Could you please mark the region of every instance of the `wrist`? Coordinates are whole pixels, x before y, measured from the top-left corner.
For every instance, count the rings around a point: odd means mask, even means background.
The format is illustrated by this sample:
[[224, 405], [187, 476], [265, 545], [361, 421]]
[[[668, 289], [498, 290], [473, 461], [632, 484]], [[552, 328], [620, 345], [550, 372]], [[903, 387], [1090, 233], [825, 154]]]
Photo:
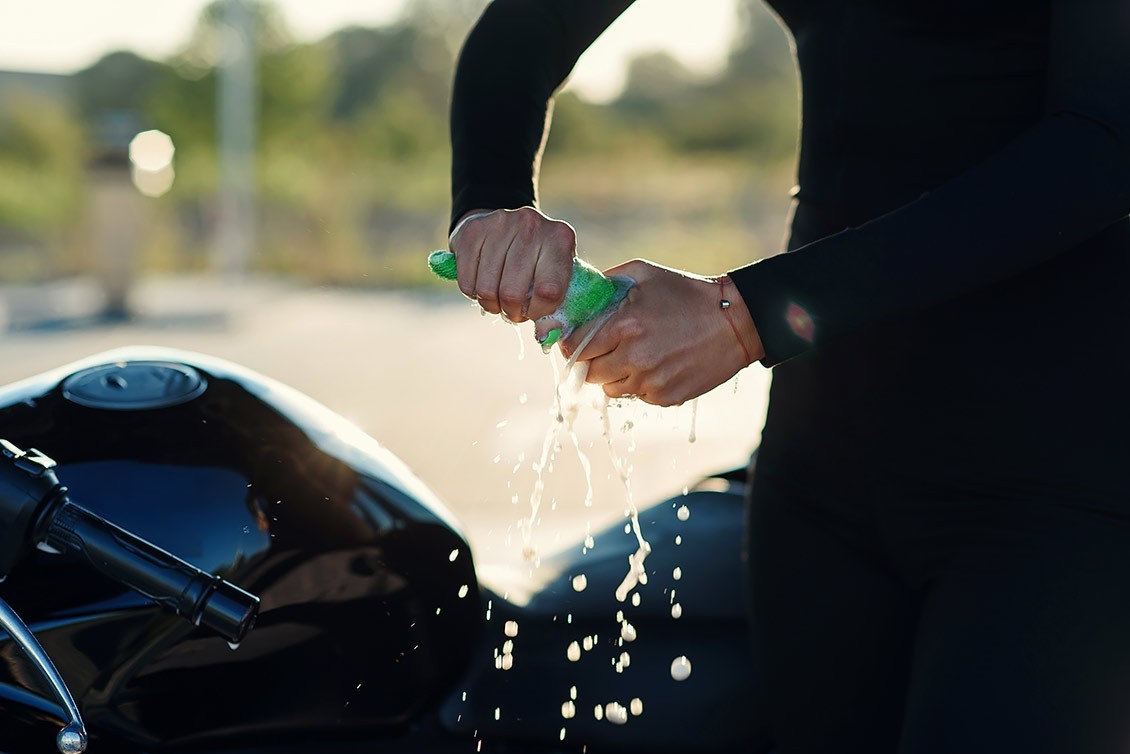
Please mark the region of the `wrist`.
[[473, 219], [491, 214], [496, 210], [481, 208], [475, 208], [468, 211], [461, 215], [453, 227], [448, 237], [449, 246], [453, 243], [455, 238], [466, 223]]
[[715, 278], [719, 288], [719, 307], [726, 318], [742, 352], [745, 366], [764, 358], [764, 348], [752, 317], [738, 289], [726, 274]]

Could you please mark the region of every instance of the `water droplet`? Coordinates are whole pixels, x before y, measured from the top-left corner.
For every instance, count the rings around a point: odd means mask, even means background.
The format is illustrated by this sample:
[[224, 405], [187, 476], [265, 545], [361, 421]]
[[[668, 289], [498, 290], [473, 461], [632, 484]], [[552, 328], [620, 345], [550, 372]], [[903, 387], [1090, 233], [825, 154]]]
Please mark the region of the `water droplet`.
[[572, 641], [567, 648], [567, 657], [570, 661], [575, 662], [579, 661], [581, 654], [581, 649], [579, 643], [576, 641]]
[[641, 699], [637, 697], [638, 698], [633, 698], [630, 702], [630, 710], [632, 715], [637, 716], [642, 715], [643, 709], [643, 703]]
[[604, 713], [608, 721], [618, 725], [622, 725], [626, 723], [628, 719], [628, 712], [626, 708], [617, 702], [612, 702], [606, 705]]
[[497, 454], [492, 460], [493, 464], [498, 464], [501, 460], [501, 454]]
[[593, 640], [591, 636], [585, 636], [582, 643], [583, 647], [586, 651], [591, 651], [594, 645]]
[[594, 709], [594, 716], [597, 721], [602, 720], [604, 715], [604, 708], [600, 705], [596, 705]]
[[677, 512], [677, 516], [680, 521], [687, 521], [690, 516], [690, 509], [685, 505], [683, 505], [678, 508]]
[[459, 554], [459, 549], [454, 549], [450, 552], [449, 556], [449, 562], [454, 562], [457, 558]]
[[518, 634], [518, 623], [513, 620], [508, 620], [504, 625], [504, 634], [509, 637], [516, 637]]
[[639, 592], [634, 592], [631, 599], [633, 606], [638, 607], [641, 602], [641, 598]]
[[624, 529], [625, 534], [630, 534], [632, 530], [631, 529], [631, 523], [626, 523]]
[[586, 535], [584, 542], [584, 547], [590, 550], [594, 548], [595, 543], [593, 537], [590, 535]]
[[562, 704], [561, 709], [561, 714], [564, 719], [572, 719], [575, 715], [575, 703], [571, 699]]
[[620, 665], [625, 668], [629, 667], [631, 661], [629, 653], [625, 651], [620, 654], [619, 661]]
[[505, 654], [509, 654], [513, 652], [513, 641], [509, 639], [504, 643], [502, 652]]
[[501, 711], [499, 707], [496, 707], [494, 711], [494, 718], [496, 721], [500, 720]]
[[514, 658], [512, 654], [507, 653], [499, 658], [502, 671], [510, 670], [513, 666]]
[[508, 423], [508, 420], [502, 420], [495, 425], [497, 430], [505, 427]]
[[571, 686], [570, 689], [570, 699], [575, 700], [576, 700], [577, 696], [577, 690], [576, 686]]
[[459, 590], [458, 597], [461, 599], [465, 598], [469, 592], [469, 585], [462, 585]]
[[677, 581], [681, 580], [682, 574], [681, 567], [675, 567], [672, 574], [673, 579]]
[[633, 642], [637, 637], [637, 631], [629, 622], [623, 622], [621, 629], [621, 638], [626, 642]]
[[560, 741], [564, 741], [565, 739], [566, 734], [566, 730], [563, 726], [560, 730], [559, 739]]
[[239, 648], [240, 644], [239, 642], [227, 642], [228, 645], [231, 650], [236, 650]]
[[682, 608], [680, 603], [674, 603], [671, 608], [671, 616], [675, 619], [679, 619], [682, 615]]
[[682, 539], [681, 535], [677, 535], [674, 540], [674, 544], [677, 546], [682, 544]]
[[671, 675], [674, 680], [679, 681], [684, 681], [691, 675], [691, 664], [686, 656], [680, 656], [673, 661], [671, 665]]
[[572, 587], [577, 592], [581, 592], [585, 590], [587, 586], [587, 578], [584, 573], [572, 578]]

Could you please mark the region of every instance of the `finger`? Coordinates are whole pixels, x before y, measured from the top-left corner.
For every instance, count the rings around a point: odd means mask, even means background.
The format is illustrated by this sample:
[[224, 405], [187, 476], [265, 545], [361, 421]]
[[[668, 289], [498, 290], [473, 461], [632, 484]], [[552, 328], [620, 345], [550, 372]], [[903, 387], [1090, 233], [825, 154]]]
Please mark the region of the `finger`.
[[618, 383], [629, 378], [631, 372], [627, 361], [621, 354], [614, 351], [587, 361], [588, 369], [585, 381], [591, 384], [604, 385], [612, 383]]
[[584, 347], [583, 352], [577, 355], [578, 360], [590, 360], [602, 356], [611, 352], [618, 346], [619, 340], [613, 333], [610, 320], [601, 324], [599, 319], [588, 323], [574, 331], [566, 340], [562, 341], [561, 348], [563, 355], [567, 358], [571, 358], [588, 336], [594, 327], [600, 326], [601, 328]]
[[573, 271], [573, 261], [576, 255], [576, 234], [567, 223], [556, 223], [547, 230], [546, 236], [539, 248], [527, 314], [532, 320], [550, 314], [560, 308], [564, 300]]
[[630, 378], [625, 378], [622, 380], [606, 383], [601, 386], [604, 393], [608, 398], [643, 397], [635, 389], [630, 386], [632, 382]]
[[450, 249], [456, 256], [456, 267], [458, 287], [463, 294], [469, 298], [475, 298], [475, 288], [481, 252], [483, 247], [484, 237], [471, 237], [465, 233], [463, 239], [459, 244], [451, 244]]
[[499, 288], [506, 257], [515, 239], [514, 234], [510, 233], [500, 238], [492, 238], [490, 242], [484, 245], [479, 257], [474, 287], [475, 296], [484, 310], [496, 314], [502, 312], [499, 303]]
[[500, 279], [498, 291], [499, 305], [504, 314], [514, 323], [527, 320], [527, 310], [531, 288], [535, 275], [536, 255], [528, 250], [515, 248], [513, 243], [507, 253]]

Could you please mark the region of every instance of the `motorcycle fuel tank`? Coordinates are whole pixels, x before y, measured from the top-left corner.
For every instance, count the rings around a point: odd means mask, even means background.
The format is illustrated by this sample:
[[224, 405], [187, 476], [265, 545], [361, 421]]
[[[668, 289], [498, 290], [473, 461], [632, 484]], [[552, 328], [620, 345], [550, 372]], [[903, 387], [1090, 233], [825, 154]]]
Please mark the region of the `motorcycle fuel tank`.
[[[153, 749], [219, 741], [301, 739], [396, 730], [451, 689], [477, 645], [480, 622], [478, 592], [470, 550], [450, 512], [394, 456], [347, 422], [299, 392], [228, 362], [180, 351], [138, 347], [106, 353], [0, 389], [0, 436], [55, 458], [58, 476], [76, 502], [206, 571], [223, 577], [262, 598], [259, 621], [238, 648], [159, 610], [142, 597], [56, 554], [39, 552], [16, 568], [0, 587], [0, 593], [32, 627], [73, 691], [91, 728], [120, 744]], [[0, 639], [0, 703], [8, 720], [56, 715], [55, 703], [10, 640]]]

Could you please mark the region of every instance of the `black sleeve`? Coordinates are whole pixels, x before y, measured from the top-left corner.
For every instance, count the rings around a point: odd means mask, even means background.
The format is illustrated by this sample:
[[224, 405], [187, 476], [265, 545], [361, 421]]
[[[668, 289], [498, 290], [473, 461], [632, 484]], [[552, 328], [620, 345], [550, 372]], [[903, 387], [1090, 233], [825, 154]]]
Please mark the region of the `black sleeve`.
[[512, 208], [537, 204], [537, 173], [553, 96], [585, 50], [634, 0], [495, 0], [486, 9], [465, 42], [457, 64], [453, 88], [450, 123], [452, 151], [452, 226], [467, 211], [474, 208]]
[[1130, 213], [1130, 4], [1125, 0], [1053, 0], [1049, 45], [1049, 83], [1042, 120], [975, 169], [961, 175], [915, 201], [870, 222], [730, 273], [756, 323], [767, 352], [762, 364], [771, 366], [874, 320], [952, 298], [990, 282], [1013, 276], [1073, 247]]

